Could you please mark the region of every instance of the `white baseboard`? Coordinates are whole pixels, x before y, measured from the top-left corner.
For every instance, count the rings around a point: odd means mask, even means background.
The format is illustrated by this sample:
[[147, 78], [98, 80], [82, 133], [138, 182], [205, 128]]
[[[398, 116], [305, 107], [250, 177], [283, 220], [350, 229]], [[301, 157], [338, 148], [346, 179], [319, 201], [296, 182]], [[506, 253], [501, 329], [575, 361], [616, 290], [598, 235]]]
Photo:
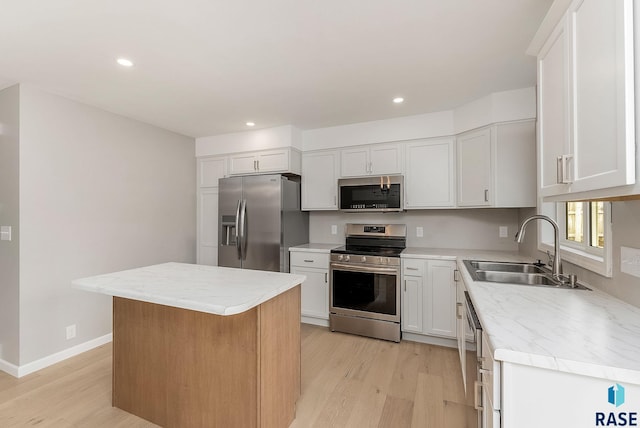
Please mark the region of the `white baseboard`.
[[302, 315], [304, 316], [301, 316], [301, 322], [306, 324], [310, 324], [319, 326], [328, 327], [329, 325], [329, 320], [325, 319], [318, 318], [306, 316]]
[[433, 336], [429, 336], [418, 334], [412, 333], [402, 332], [402, 340], [406, 340], [416, 342], [434, 345], [455, 348], [457, 348], [457, 340], [455, 339], [446, 338]]
[[56, 353], [21, 366], [16, 366], [0, 359], [0, 370], [1, 370], [15, 377], [19, 378], [37, 371], [72, 357], [110, 342], [112, 341], [112, 333], [103, 336], [80, 344]]
[[19, 367], [4, 360], [0, 359], [0, 371], [6, 372], [14, 377], [18, 377], [19, 369]]

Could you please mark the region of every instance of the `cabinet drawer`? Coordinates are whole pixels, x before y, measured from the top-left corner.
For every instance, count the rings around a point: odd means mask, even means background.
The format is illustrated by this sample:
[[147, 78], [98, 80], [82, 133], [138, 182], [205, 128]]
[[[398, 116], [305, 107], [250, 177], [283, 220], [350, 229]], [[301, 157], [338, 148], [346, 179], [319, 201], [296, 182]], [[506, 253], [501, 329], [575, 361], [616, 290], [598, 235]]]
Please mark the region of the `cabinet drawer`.
[[290, 265], [293, 266], [310, 267], [314, 267], [328, 269], [329, 265], [329, 254], [322, 253], [300, 252], [290, 252]]
[[423, 276], [425, 267], [426, 261], [421, 259], [402, 259], [402, 271], [404, 275], [415, 276]]

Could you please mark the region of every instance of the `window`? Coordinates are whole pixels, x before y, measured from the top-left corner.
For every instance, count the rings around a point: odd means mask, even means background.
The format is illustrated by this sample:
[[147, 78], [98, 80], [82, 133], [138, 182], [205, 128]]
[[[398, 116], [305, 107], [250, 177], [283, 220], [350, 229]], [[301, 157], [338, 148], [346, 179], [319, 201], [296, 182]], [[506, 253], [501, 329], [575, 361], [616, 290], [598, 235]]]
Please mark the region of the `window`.
[[[599, 201], [591, 201], [589, 202], [571, 202], [543, 203], [541, 212], [555, 219], [558, 224], [560, 232], [561, 259], [608, 277], [612, 276], [611, 251], [609, 241], [611, 236], [610, 213], [610, 203]], [[553, 229], [549, 226], [542, 226], [539, 230], [539, 250], [553, 252]]]

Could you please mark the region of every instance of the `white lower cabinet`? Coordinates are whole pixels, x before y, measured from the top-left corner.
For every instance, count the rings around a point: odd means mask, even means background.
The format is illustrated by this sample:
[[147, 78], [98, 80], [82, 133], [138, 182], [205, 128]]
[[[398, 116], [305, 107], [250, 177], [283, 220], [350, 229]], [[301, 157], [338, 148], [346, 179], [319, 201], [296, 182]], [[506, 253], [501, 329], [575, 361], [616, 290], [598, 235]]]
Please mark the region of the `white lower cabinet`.
[[326, 326], [329, 318], [329, 253], [297, 252], [290, 252], [290, 272], [294, 274], [306, 275], [306, 279], [301, 286], [301, 311], [302, 321], [307, 323]]
[[418, 258], [402, 258], [402, 291], [401, 295], [402, 317], [402, 330], [406, 332], [452, 339], [456, 339], [456, 290], [454, 276], [456, 265], [455, 261], [441, 260], [430, 260]]

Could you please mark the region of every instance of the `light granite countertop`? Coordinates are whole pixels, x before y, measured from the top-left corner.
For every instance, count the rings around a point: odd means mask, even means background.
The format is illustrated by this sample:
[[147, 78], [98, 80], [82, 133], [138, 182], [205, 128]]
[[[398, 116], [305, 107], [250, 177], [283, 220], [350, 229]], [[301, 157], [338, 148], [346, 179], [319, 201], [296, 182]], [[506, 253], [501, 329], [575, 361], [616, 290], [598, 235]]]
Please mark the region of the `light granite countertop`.
[[171, 262], [79, 279], [72, 281], [74, 288], [108, 295], [220, 315], [232, 315], [244, 312], [300, 284], [306, 279], [305, 275], [231, 268]]
[[340, 244], [335, 244], [313, 243], [307, 243], [309, 244], [304, 244], [289, 248], [289, 252], [300, 252], [321, 253], [329, 253], [329, 251], [342, 245]]
[[501, 361], [640, 385], [640, 309], [596, 289], [587, 291], [473, 281], [461, 260], [470, 259], [509, 261], [533, 261], [515, 253], [487, 251], [409, 248], [400, 257], [419, 257], [458, 260], [458, 266], [494, 353], [494, 358]]

